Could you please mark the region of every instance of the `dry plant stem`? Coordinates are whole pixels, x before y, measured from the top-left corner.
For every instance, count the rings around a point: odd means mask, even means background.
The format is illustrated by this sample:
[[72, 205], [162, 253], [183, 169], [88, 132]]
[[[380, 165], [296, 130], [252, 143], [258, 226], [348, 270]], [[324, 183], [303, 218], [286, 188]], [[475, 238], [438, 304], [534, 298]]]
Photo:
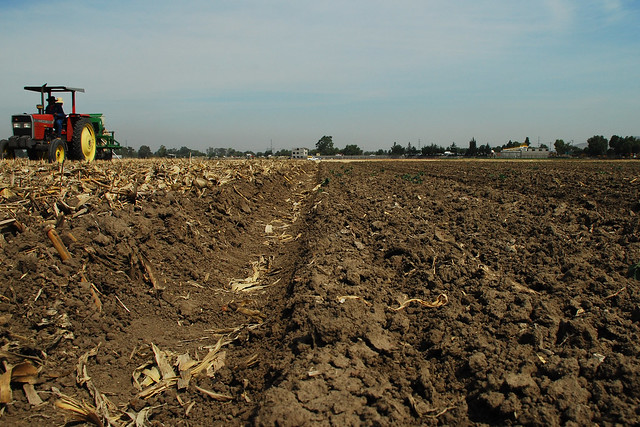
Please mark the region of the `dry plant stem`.
[[0, 403], [11, 403], [13, 399], [12, 389], [10, 385], [12, 373], [12, 368], [9, 364], [5, 364], [5, 368], [7, 368], [6, 372], [0, 376]]
[[71, 255], [66, 248], [64, 244], [58, 235], [53, 227], [47, 227], [46, 230], [47, 235], [53, 244], [55, 248], [58, 252], [62, 260], [65, 261], [71, 259]]
[[38, 406], [44, 403], [40, 397], [32, 384], [25, 383], [24, 385], [23, 383], [23, 390], [28, 401], [31, 405]]
[[395, 311], [398, 311], [404, 308], [412, 302], [416, 302], [423, 306], [431, 308], [435, 308], [443, 306], [448, 303], [448, 298], [446, 294], [439, 294], [435, 301], [431, 302], [425, 301], [419, 298], [415, 298], [409, 299], [403, 302], [399, 307], [395, 308], [390, 308]]
[[62, 395], [55, 403], [56, 407], [66, 412], [74, 422], [84, 422], [93, 424], [100, 427], [103, 427], [104, 425], [97, 414], [94, 408], [89, 405], [67, 396]]
[[249, 199], [248, 199], [241, 193], [240, 192], [235, 186], [232, 186], [233, 190], [245, 200], [245, 201], [250, 202]]
[[117, 295], [115, 297], [116, 299], [127, 312], [130, 313], [130, 311], [126, 306], [120, 299]]
[[605, 299], [609, 299], [619, 295], [621, 293], [625, 290], [627, 289], [627, 285], [616, 292], [612, 294], [605, 297]]

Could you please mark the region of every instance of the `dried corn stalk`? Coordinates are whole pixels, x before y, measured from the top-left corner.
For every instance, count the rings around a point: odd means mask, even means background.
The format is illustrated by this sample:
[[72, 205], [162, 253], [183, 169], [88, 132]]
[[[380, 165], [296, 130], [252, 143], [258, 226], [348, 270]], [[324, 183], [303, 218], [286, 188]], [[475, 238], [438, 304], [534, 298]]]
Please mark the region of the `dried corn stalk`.
[[202, 388], [197, 386], [194, 386], [195, 389], [201, 392], [211, 398], [217, 401], [223, 402], [227, 402], [233, 400], [233, 397], [219, 393], [213, 392]]
[[96, 410], [92, 406], [65, 395], [61, 395], [59, 399], [55, 402], [55, 406], [67, 413], [72, 421], [89, 423], [101, 427], [105, 426], [96, 412]]
[[260, 285], [259, 277], [268, 271], [268, 263], [264, 256], [261, 256], [259, 260], [251, 263], [252, 265], [253, 274], [245, 279], [232, 279], [229, 283], [231, 290], [235, 292], [242, 291], [253, 291], [265, 288], [268, 285]]
[[86, 365], [90, 357], [96, 356], [101, 344], [100, 342], [98, 345], [81, 356], [78, 361], [76, 368], [76, 381], [80, 386], [84, 385], [92, 396], [96, 405], [94, 412], [96, 414], [100, 417], [99, 419], [107, 420], [107, 424], [116, 423], [116, 418], [112, 417], [111, 413], [119, 411], [117, 407], [103, 394], [99, 392], [97, 388], [91, 380], [88, 374]]
[[[161, 351], [155, 344], [151, 344], [155, 357], [156, 366], [151, 362], [138, 367], [133, 374], [133, 382], [140, 391], [136, 396], [145, 399], [163, 392], [175, 386], [180, 390], [188, 387], [192, 378], [205, 374], [211, 378], [225, 364], [226, 353], [220, 349], [233, 341], [229, 338], [221, 337], [202, 361], [194, 361], [187, 353], [177, 356], [175, 362], [171, 365], [168, 359], [171, 355], [167, 352]], [[179, 375], [176, 375], [171, 366], [178, 367]]]
[[429, 302], [418, 298], [406, 299], [399, 299], [400, 306], [396, 308], [391, 308], [392, 310], [397, 311], [403, 309], [411, 303], [416, 302], [424, 307], [435, 308], [443, 306], [448, 303], [448, 298], [446, 294], [440, 294], [433, 302]]
[[13, 397], [11, 386], [12, 366], [7, 364], [7, 368], [5, 372], [0, 376], [0, 403], [5, 403], [3, 404], [12, 403]]

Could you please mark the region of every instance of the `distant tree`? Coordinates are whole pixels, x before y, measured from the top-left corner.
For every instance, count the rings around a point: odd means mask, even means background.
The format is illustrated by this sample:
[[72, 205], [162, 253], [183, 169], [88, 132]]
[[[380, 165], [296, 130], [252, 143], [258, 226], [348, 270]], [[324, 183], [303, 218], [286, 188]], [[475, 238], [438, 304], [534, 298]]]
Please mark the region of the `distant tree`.
[[514, 148], [521, 146], [521, 144], [517, 141], [513, 141], [509, 140], [508, 143], [502, 146], [503, 149]]
[[161, 145], [159, 149], [156, 151], [155, 156], [158, 157], [166, 157], [167, 154], [167, 150], [165, 146], [163, 145]]
[[564, 142], [564, 140], [560, 139], [556, 139], [555, 144], [554, 142], [554, 147], [558, 155], [566, 155], [570, 153], [571, 149], [571, 145]]
[[569, 155], [576, 156], [584, 155], [587, 149], [582, 149], [573, 145], [569, 145]]
[[124, 158], [133, 158], [137, 157], [138, 152], [137, 154], [136, 150], [131, 147], [122, 147], [116, 151], [120, 151], [117, 153], [122, 156]]
[[389, 154], [393, 156], [401, 156], [405, 154], [406, 150], [405, 148], [395, 142], [394, 141], [393, 145], [390, 150]]
[[408, 143], [405, 153], [408, 156], [413, 157], [418, 155], [419, 153], [418, 149], [415, 147], [409, 142]]
[[475, 138], [472, 138], [469, 142], [469, 147], [467, 150], [466, 155], [469, 156], [477, 156], [478, 154], [477, 142], [476, 142]]
[[382, 156], [386, 154], [385, 150], [381, 149], [378, 149], [375, 153], [376, 155], [381, 156]]
[[291, 150], [282, 149], [280, 150], [279, 150], [273, 155], [276, 156], [291, 157], [292, 153], [292, 151]]
[[182, 146], [178, 151], [177, 149], [176, 157], [183, 158], [189, 158], [192, 150], [185, 146]]
[[152, 152], [149, 146], [145, 145], [142, 145], [138, 151], [138, 158], [144, 159], [152, 157]]
[[540, 148], [544, 149], [549, 150], [549, 149], [548, 145], [547, 145], [543, 143], [544, 144], [540, 144]]
[[611, 154], [622, 155], [624, 150], [624, 138], [621, 137], [617, 135], [612, 135], [609, 141], [609, 150]]
[[325, 135], [316, 143], [317, 153], [321, 155], [332, 155], [336, 153], [332, 139], [332, 136], [327, 136]]
[[628, 143], [632, 154], [640, 154], [640, 139], [636, 137], [631, 136], [627, 136], [626, 138], [625, 136], [625, 143]]
[[228, 155], [227, 150], [228, 149], [224, 148], [220, 147], [221, 148], [216, 148], [214, 149], [214, 153], [215, 157], [225, 157]]
[[449, 151], [454, 154], [457, 155], [459, 152], [460, 151], [458, 146], [457, 146], [455, 142], [451, 142], [453, 143], [448, 147], [447, 147], [446, 151]]
[[603, 135], [597, 135], [592, 137], [587, 140], [587, 144], [586, 153], [592, 156], [599, 156], [607, 154], [608, 145], [608, 141]]
[[530, 141], [528, 136], [525, 138], [524, 145], [529, 146], [530, 146]]
[[487, 142], [487, 144], [480, 146], [478, 150], [478, 154], [482, 156], [489, 156], [492, 154], [492, 150], [489, 144]]
[[345, 156], [360, 155], [362, 155], [363, 151], [363, 150], [359, 148], [356, 144], [352, 144], [350, 145], [346, 145], [342, 152]]
[[428, 157], [432, 157], [443, 153], [445, 150], [441, 147], [437, 145], [432, 143], [431, 145], [425, 146], [422, 147], [421, 152], [422, 155]]
[[613, 135], [609, 141], [609, 145], [611, 153], [616, 155], [623, 156], [630, 156], [635, 153], [636, 154], [640, 152], [640, 141], [637, 137], [629, 136], [623, 138], [617, 135]]

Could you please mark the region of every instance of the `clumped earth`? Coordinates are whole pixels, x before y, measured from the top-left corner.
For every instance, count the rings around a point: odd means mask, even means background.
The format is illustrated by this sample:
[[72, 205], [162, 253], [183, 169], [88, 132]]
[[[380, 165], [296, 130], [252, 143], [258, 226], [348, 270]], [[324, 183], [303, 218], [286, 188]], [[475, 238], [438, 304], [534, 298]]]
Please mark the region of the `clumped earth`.
[[[298, 161], [124, 161], [66, 164], [64, 170], [42, 163], [18, 160], [0, 162], [0, 359], [0, 423], [7, 425], [59, 425], [76, 420], [99, 425], [390, 425], [531, 424], [535, 425], [640, 424], [640, 406], [640, 163], [636, 161], [406, 161], [320, 162]], [[52, 226], [71, 257], [64, 261], [46, 231]]]

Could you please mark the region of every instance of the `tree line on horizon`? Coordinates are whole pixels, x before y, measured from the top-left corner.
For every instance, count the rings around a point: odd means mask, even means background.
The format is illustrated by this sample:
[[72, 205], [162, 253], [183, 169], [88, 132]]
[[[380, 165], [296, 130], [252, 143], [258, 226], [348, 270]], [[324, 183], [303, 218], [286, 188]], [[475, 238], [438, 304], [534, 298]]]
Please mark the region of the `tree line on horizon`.
[[[469, 148], [459, 147], [453, 141], [449, 146], [443, 147], [432, 143], [421, 147], [416, 147], [409, 142], [405, 147], [396, 142], [387, 150], [365, 151], [356, 144], [348, 144], [342, 149], [335, 147], [332, 136], [324, 135], [315, 145], [315, 149], [310, 149], [309, 154], [315, 156], [333, 156], [337, 155], [352, 156], [368, 156], [372, 155], [398, 157], [433, 157], [445, 155], [473, 157], [489, 157], [505, 149], [531, 145], [528, 136], [522, 143], [510, 140], [505, 144], [493, 148], [487, 143], [480, 146], [473, 137], [469, 142]], [[117, 152], [124, 157], [153, 158], [181, 158], [198, 157], [217, 158], [240, 157], [291, 157], [292, 150], [281, 149], [275, 152], [269, 149], [263, 152], [245, 151], [239, 151], [233, 148], [207, 148], [205, 152], [184, 146], [180, 148], [168, 148], [163, 145], [154, 153], [148, 145], [142, 145], [138, 151], [131, 147], [123, 147]], [[609, 140], [601, 135], [595, 135], [587, 140], [586, 148], [580, 148], [561, 139], [556, 139], [553, 145], [557, 155], [568, 156], [585, 156], [598, 157], [602, 156], [621, 157], [637, 157], [640, 152], [640, 138], [632, 136], [621, 137], [614, 134]], [[540, 144], [539, 148], [550, 149], [547, 144]]]

